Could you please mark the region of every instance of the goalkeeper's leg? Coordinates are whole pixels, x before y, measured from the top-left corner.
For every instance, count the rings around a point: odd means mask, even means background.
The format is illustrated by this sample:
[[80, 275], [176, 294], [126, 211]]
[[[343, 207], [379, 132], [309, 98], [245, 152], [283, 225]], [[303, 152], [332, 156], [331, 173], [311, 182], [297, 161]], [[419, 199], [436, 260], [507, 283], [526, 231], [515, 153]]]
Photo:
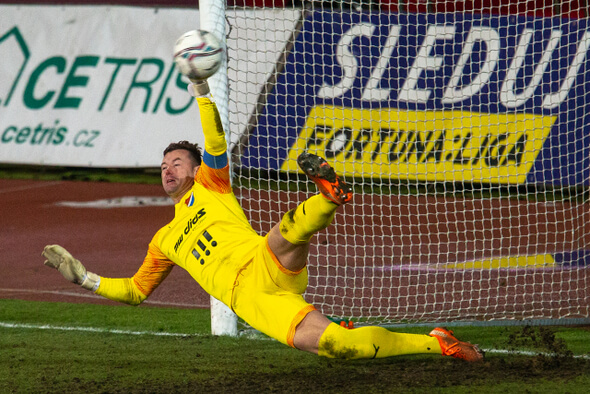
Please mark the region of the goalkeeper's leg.
[[296, 329], [294, 344], [298, 349], [312, 352], [324, 357], [346, 359], [362, 359], [379, 358], [410, 354], [442, 354], [441, 348], [437, 339], [427, 335], [409, 334], [392, 332], [382, 327], [370, 326], [352, 329], [345, 328], [329, 320], [318, 311], [314, 311], [309, 313]]
[[450, 356], [468, 361], [480, 361], [484, 358], [477, 346], [457, 340], [450, 331], [442, 328], [436, 328], [427, 335], [400, 333], [392, 332], [382, 327], [370, 326], [353, 329], [348, 329], [330, 321], [317, 310], [309, 313], [296, 329], [294, 340], [295, 347], [330, 358], [351, 359], [358, 359], [381, 358], [412, 354], [434, 354]]
[[382, 327], [369, 326], [352, 329], [347, 329], [332, 322], [326, 329], [319, 342], [318, 355], [332, 358], [355, 359], [381, 358], [411, 354], [442, 354], [441, 348], [437, 339], [427, 335], [400, 333], [392, 332]]
[[269, 234], [268, 242], [271, 249], [284, 267], [292, 271], [297, 271], [303, 268], [306, 264], [309, 247], [309, 242], [314, 234], [330, 225], [338, 207], [352, 200], [352, 193], [349, 186], [336, 174], [331, 166], [321, 157], [303, 152], [298, 158], [298, 163], [302, 170], [318, 187], [320, 194], [311, 197], [292, 210], [286, 213], [279, 224], [274, 227]]

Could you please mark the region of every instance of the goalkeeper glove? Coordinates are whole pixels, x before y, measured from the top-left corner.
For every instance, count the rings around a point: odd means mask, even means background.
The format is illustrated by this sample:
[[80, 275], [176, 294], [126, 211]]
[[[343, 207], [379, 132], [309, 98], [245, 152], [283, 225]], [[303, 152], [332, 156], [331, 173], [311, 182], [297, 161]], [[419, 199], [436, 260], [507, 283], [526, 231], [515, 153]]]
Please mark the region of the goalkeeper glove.
[[80, 261], [76, 259], [65, 249], [58, 245], [46, 245], [42, 254], [47, 259], [44, 263], [46, 266], [57, 269], [65, 278], [71, 282], [79, 285], [88, 290], [96, 291], [100, 283], [100, 277], [96, 274], [87, 271]]
[[191, 83], [188, 84], [187, 88], [190, 95], [196, 98], [201, 97], [208, 97], [210, 92], [210, 89], [207, 80], [191, 80]]

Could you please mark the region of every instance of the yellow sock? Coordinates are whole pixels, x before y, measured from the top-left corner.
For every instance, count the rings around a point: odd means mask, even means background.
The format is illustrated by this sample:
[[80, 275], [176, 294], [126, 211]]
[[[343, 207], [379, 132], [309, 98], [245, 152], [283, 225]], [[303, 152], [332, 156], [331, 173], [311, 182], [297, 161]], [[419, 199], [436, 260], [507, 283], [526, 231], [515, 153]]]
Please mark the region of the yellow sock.
[[437, 339], [427, 335], [399, 333], [395, 333], [381, 327], [371, 326], [349, 330], [331, 322], [320, 339], [318, 355], [330, 358], [355, 359], [381, 358], [409, 354], [443, 354]]
[[330, 201], [322, 195], [318, 194], [313, 196], [302, 203], [296, 208], [287, 212], [283, 217], [280, 224], [280, 230], [283, 237], [291, 243], [297, 245], [307, 243], [315, 233], [329, 226], [334, 218], [335, 212], [338, 206]]

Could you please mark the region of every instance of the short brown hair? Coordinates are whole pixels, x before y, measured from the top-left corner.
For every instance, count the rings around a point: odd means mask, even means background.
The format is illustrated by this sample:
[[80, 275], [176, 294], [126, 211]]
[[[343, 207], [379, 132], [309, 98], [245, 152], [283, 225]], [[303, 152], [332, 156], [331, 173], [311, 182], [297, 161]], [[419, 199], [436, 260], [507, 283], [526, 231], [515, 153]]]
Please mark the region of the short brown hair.
[[188, 141], [184, 140], [176, 143], [172, 143], [168, 145], [168, 147], [164, 150], [163, 154], [164, 156], [168, 153], [176, 150], [183, 149], [189, 152], [191, 157], [197, 165], [201, 165], [202, 159], [202, 155], [201, 148], [196, 144], [191, 143]]

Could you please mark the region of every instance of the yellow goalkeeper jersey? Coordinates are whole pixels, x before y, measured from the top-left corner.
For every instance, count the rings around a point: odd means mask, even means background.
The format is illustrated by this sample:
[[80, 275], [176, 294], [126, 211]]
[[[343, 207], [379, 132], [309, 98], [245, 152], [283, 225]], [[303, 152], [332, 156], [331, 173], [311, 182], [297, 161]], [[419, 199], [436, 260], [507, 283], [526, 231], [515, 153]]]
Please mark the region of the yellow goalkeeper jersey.
[[142, 302], [167, 276], [175, 264], [188, 271], [204, 290], [227, 305], [231, 305], [231, 292], [239, 270], [252, 259], [256, 249], [265, 238], [255, 232], [249, 223], [231, 188], [229, 169], [227, 162], [225, 137], [215, 104], [209, 98], [198, 98], [205, 139], [205, 150], [202, 164], [197, 172], [194, 185], [175, 206], [175, 218], [157, 232], [149, 244], [147, 255], [137, 273], [131, 278], [102, 278], [96, 293], [112, 300], [135, 304]]
[[252, 258], [257, 245], [264, 240], [252, 228], [231, 189], [228, 168], [212, 169], [203, 163], [196, 176], [194, 186], [175, 207], [175, 219], [156, 233], [149, 246], [148, 252], [141, 269], [134, 278], [136, 286], [147, 296], [167, 273], [171, 264], [175, 264], [187, 270], [206, 292], [230, 306], [231, 289], [239, 270]]

